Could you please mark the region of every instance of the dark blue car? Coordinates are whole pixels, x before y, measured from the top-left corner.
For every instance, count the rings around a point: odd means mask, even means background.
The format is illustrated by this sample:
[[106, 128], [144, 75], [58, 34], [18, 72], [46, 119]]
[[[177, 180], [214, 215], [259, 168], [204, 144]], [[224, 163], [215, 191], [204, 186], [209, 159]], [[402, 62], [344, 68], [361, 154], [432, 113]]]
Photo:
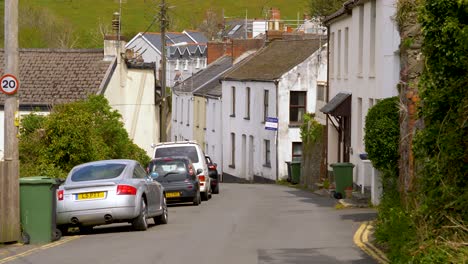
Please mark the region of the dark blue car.
[[201, 202], [200, 187], [196, 172], [194, 171], [194, 167], [190, 159], [186, 157], [178, 157], [155, 158], [149, 164], [147, 169], [150, 176], [164, 187], [164, 194], [168, 203], [192, 202], [195, 205], [199, 205]]

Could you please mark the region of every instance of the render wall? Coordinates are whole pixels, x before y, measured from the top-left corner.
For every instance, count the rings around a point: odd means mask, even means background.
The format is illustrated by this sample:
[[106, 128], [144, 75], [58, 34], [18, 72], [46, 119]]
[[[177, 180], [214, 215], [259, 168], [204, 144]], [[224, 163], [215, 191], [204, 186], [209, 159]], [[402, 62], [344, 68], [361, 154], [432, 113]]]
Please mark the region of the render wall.
[[[330, 79], [329, 83], [330, 95], [330, 100], [339, 92], [346, 91], [352, 93], [351, 128], [351, 151], [350, 162], [355, 163], [354, 176], [355, 181], [362, 163], [358, 154], [365, 152], [363, 139], [364, 133], [365, 118], [369, 109], [381, 99], [396, 96], [398, 92], [396, 86], [399, 81], [399, 71], [400, 67], [398, 50], [400, 39], [394, 19], [396, 4], [396, 0], [379, 0], [375, 1], [367, 1], [361, 6], [354, 7], [351, 15], [344, 15], [330, 25]], [[330, 124], [328, 128], [328, 165], [337, 161], [337, 136], [336, 129]], [[372, 6], [375, 2], [375, 31], [372, 25]], [[348, 45], [346, 41], [345, 31], [348, 31]], [[372, 57], [372, 50], [376, 51]], [[360, 22], [362, 18], [362, 27]]]
[[206, 108], [206, 126], [205, 141], [208, 146], [205, 150], [205, 154], [210, 156], [213, 162], [217, 163], [218, 167], [218, 173], [222, 173], [224, 168], [223, 163], [223, 147], [229, 146], [227, 142], [225, 144], [223, 141], [223, 136], [222, 132], [223, 128], [222, 121], [222, 102], [221, 98], [208, 98]]

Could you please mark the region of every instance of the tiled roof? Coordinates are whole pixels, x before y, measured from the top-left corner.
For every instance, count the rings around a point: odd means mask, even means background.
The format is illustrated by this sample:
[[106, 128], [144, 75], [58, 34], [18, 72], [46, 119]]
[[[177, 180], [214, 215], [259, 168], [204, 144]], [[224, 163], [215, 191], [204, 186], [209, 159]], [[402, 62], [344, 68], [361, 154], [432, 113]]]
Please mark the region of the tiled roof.
[[273, 81], [279, 79], [284, 74], [305, 60], [315, 52], [320, 46], [320, 40], [316, 39], [311, 40], [292, 40], [288, 41], [282, 40], [276, 40], [264, 47], [241, 63], [236, 66], [224, 76], [225, 80], [258, 81]]
[[218, 85], [220, 88], [220, 80], [223, 73], [227, 70], [232, 67], [232, 58], [229, 56], [223, 56], [215, 61], [208, 65], [208, 67], [182, 82], [174, 87], [174, 91], [185, 92], [194, 92], [195, 94], [204, 95], [220, 96], [222, 91], [214, 90]]
[[[112, 62], [103, 60], [104, 56], [103, 50], [65, 50], [43, 49], [20, 49], [19, 75], [20, 87], [18, 93], [20, 104], [24, 106], [49, 105], [74, 101], [84, 99], [91, 94], [97, 94], [109, 68]], [[4, 62], [4, 49], [0, 50], [0, 60]], [[0, 94], [0, 104], [4, 104], [5, 95]], [[1, 63], [0, 73], [4, 75], [4, 63]]]

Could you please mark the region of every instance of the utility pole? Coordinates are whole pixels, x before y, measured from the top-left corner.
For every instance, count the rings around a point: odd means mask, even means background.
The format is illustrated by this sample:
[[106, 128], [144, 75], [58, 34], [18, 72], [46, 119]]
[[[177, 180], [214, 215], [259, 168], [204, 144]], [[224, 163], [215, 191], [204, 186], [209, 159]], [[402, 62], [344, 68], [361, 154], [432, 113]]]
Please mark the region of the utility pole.
[[[19, 193], [19, 169], [18, 132], [18, 128], [15, 124], [15, 119], [18, 109], [18, 98], [16, 94], [5, 94], [4, 113], [4, 128], [5, 132], [4, 143], [4, 161], [0, 162], [0, 242], [13, 242], [19, 240], [21, 235], [20, 226]], [[10, 74], [14, 76], [19, 76], [19, 61], [18, 38], [18, 0], [5, 1], [5, 16], [4, 21], [5, 25], [4, 29], [5, 49], [4, 55], [5, 59], [5, 74]]]
[[166, 52], [166, 30], [168, 26], [167, 12], [168, 8], [166, 4], [165, 0], [161, 0], [159, 18], [161, 34], [161, 67], [160, 65], [161, 71], [160, 81], [161, 85], [161, 95], [162, 99], [160, 105], [160, 142], [164, 142], [167, 141], [166, 129], [167, 109], [166, 86]]

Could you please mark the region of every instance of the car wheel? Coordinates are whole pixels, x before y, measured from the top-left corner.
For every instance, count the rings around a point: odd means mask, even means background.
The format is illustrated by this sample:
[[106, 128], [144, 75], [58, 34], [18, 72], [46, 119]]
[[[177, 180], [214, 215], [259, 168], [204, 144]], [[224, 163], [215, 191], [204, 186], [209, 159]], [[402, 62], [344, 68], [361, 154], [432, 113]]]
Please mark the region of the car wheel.
[[58, 227], [57, 225], [57, 230], [58, 228], [61, 232], [62, 236], [68, 235], [69, 234], [68, 229], [69, 231], [69, 226], [65, 225], [59, 225]]
[[207, 201], [209, 196], [208, 193], [208, 191], [201, 193], [201, 200], [203, 201]]
[[201, 202], [200, 192], [198, 190], [196, 194], [196, 195], [193, 200], [193, 205], [198, 206]]
[[142, 197], [141, 202], [141, 209], [140, 213], [137, 218], [134, 219], [132, 223], [132, 226], [134, 230], [144, 231], [147, 230], [148, 226], [147, 219], [147, 209], [145, 200]]
[[215, 194], [219, 194], [219, 184], [217, 184], [212, 193]]
[[164, 198], [163, 206], [163, 213], [160, 215], [153, 218], [155, 223], [156, 224], [160, 225], [161, 224], [167, 224], [168, 222], [168, 210], [166, 202], [166, 198]]

